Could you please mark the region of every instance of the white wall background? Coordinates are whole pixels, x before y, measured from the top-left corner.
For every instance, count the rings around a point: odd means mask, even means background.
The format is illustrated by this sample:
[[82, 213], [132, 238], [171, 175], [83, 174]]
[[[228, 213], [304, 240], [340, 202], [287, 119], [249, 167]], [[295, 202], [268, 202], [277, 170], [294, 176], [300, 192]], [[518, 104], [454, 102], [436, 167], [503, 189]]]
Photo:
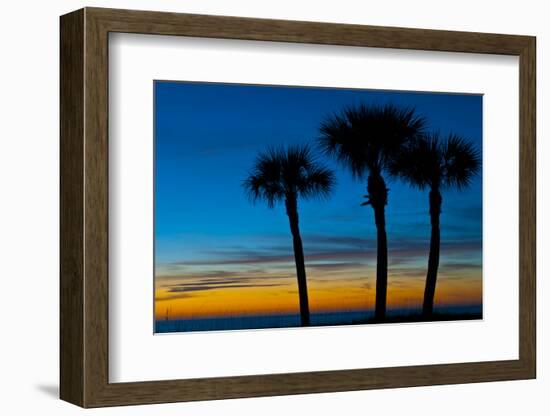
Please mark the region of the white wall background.
[[544, 247], [550, 236], [550, 227], [541, 214], [550, 209], [548, 195], [543, 189], [549, 174], [543, 163], [550, 163], [550, 148], [544, 135], [545, 103], [550, 100], [549, 84], [550, 30], [546, 2], [533, 0], [514, 1], [502, 0], [441, 2], [436, 0], [401, 0], [370, 3], [351, 0], [267, 0], [263, 1], [245, 0], [186, 0], [154, 1], [150, 0], [88, 1], [53, 0], [46, 2], [20, 0], [3, 4], [0, 20], [2, 62], [0, 66], [0, 187], [2, 198], [0, 205], [0, 315], [1, 319], [0, 366], [0, 411], [5, 414], [44, 414], [67, 415], [84, 412], [78, 408], [58, 400], [58, 152], [58, 121], [59, 53], [58, 16], [83, 6], [96, 6], [303, 20], [536, 35], [538, 39], [538, 257], [539, 375], [537, 381], [526, 381], [281, 397], [91, 410], [88, 414], [119, 415], [160, 415], [164, 414], [193, 415], [273, 415], [305, 412], [320, 415], [408, 414], [437, 415], [501, 414], [547, 415], [550, 407], [547, 396], [550, 385], [550, 362], [544, 354], [549, 329], [542, 331], [549, 312], [543, 303], [550, 300], [550, 293], [544, 279], [549, 263], [544, 257]]

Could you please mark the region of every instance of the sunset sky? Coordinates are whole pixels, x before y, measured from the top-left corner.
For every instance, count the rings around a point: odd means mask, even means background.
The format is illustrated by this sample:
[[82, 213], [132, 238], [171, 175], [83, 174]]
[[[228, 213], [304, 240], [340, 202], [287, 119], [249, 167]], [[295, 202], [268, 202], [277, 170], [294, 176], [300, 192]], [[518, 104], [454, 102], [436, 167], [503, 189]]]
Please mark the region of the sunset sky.
[[[432, 93], [405, 93], [382, 91], [173, 82], [155, 82], [155, 299], [156, 319], [291, 313], [299, 312], [295, 266], [288, 218], [282, 205], [270, 209], [263, 203], [252, 204], [243, 192], [242, 183], [253, 164], [257, 153], [274, 144], [316, 143], [320, 120], [348, 105], [357, 103], [413, 106], [428, 119], [428, 127], [444, 134], [454, 132], [472, 141], [481, 152], [482, 142], [482, 96]], [[371, 207], [360, 207], [367, 183], [358, 181], [333, 161], [321, 155], [320, 160], [336, 171], [337, 183], [331, 198], [325, 201], [299, 201], [300, 226], [303, 240], [311, 312], [363, 310], [374, 306], [376, 258], [376, 231]], [[482, 297], [481, 261], [482, 256], [482, 181], [479, 175], [470, 188], [460, 193], [453, 190], [444, 190], [441, 220], [441, 257], [435, 305], [480, 305]], [[387, 178], [390, 191], [386, 215], [389, 254], [388, 307], [416, 308], [422, 302], [429, 244], [428, 194]]]

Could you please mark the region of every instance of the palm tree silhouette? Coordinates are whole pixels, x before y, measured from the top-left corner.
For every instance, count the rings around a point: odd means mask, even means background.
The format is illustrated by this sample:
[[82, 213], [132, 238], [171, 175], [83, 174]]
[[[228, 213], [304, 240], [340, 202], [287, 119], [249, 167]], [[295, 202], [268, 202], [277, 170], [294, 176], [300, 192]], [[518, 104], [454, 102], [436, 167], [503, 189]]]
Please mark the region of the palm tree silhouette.
[[405, 151], [395, 160], [390, 169], [392, 174], [400, 177], [411, 185], [421, 190], [429, 188], [429, 208], [431, 227], [430, 247], [423, 305], [423, 315], [427, 318], [432, 317], [440, 253], [440, 218], [442, 203], [441, 190], [452, 188], [462, 190], [470, 185], [474, 176], [478, 174], [481, 164], [480, 154], [473, 144], [454, 134], [450, 134], [445, 140], [440, 140], [439, 133], [433, 133], [418, 138], [410, 143]]
[[387, 281], [387, 241], [385, 219], [385, 208], [388, 198], [388, 190], [383, 176], [393, 159], [399, 152], [407, 141], [423, 132], [426, 119], [417, 115], [413, 108], [399, 108], [390, 104], [383, 106], [368, 106], [362, 105], [346, 107], [341, 113], [328, 117], [321, 123], [319, 143], [324, 152], [335, 157], [337, 161], [349, 168], [354, 177], [361, 179], [368, 175], [366, 201], [362, 205], [372, 205], [377, 231], [377, 259], [375, 320], [383, 321], [386, 313]]
[[260, 200], [265, 201], [270, 208], [274, 207], [275, 203], [284, 201], [292, 235], [299, 294], [301, 326], [310, 326], [310, 318], [306, 274], [302, 241], [299, 228], [298, 199], [321, 198], [328, 197], [335, 183], [335, 179], [333, 171], [319, 164], [307, 145], [297, 146], [271, 148], [257, 156], [254, 166], [248, 176], [243, 183], [245, 190], [253, 202]]

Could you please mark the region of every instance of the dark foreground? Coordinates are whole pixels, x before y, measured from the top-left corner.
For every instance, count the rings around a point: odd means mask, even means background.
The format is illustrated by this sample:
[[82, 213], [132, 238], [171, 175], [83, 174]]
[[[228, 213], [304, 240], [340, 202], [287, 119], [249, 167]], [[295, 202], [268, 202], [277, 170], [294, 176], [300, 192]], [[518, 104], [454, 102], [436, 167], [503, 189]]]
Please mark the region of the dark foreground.
[[[359, 325], [364, 324], [430, 322], [447, 321], [482, 320], [482, 305], [469, 305], [467, 306], [457, 306], [443, 307], [435, 310], [433, 315], [429, 318], [423, 317], [418, 309], [400, 309], [388, 310], [385, 321], [375, 321], [373, 311], [348, 311], [317, 313], [311, 314], [311, 326]], [[298, 314], [281, 314], [279, 315], [240, 316], [166, 320], [156, 320], [155, 325], [155, 333], [167, 333], [180, 332], [234, 330], [300, 327], [300, 318]]]

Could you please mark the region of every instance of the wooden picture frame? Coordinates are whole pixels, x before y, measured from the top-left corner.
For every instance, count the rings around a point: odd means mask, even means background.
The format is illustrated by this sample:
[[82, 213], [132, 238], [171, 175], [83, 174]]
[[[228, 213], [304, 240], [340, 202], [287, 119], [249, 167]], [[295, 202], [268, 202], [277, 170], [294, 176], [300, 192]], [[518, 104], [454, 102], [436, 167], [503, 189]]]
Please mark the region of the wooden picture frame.
[[[60, 395], [62, 399], [83, 407], [90, 407], [345, 391], [369, 389], [526, 379], [536, 377], [535, 256], [536, 249], [535, 132], [536, 91], [535, 86], [535, 37], [524, 36], [458, 32], [214, 16], [91, 8], [86, 8], [61, 16], [61, 93], [61, 148], [60, 337]], [[109, 32], [116, 32], [285, 42], [510, 55], [519, 56], [520, 181], [519, 326], [519, 360], [514, 360], [280, 374], [122, 383], [109, 383], [108, 372], [108, 97], [108, 36]]]

